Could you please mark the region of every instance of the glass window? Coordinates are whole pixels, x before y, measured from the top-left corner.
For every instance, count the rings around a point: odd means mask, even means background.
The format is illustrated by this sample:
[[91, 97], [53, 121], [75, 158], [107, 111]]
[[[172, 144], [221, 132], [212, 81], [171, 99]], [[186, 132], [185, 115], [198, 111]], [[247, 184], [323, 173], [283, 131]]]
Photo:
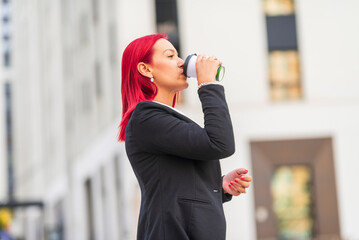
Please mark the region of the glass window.
[[1, 11], [1, 16], [2, 22], [0, 22], [2, 26], [1, 39], [3, 46], [2, 53], [2, 57], [4, 64], [5, 67], [10, 67], [11, 65], [11, 55], [12, 57], [11, 50], [11, 22], [10, 20], [11, 16], [11, 12], [10, 5], [8, 1], [3, 1], [3, 3], [1, 7], [0, 5]]
[[294, 14], [295, 10], [295, 8], [293, 0], [264, 0], [264, 10], [266, 15], [270, 16], [287, 15]]
[[266, 16], [266, 21], [268, 49], [269, 51], [280, 50], [298, 50], [298, 43], [296, 23], [296, 17], [293, 13], [293, 15], [279, 16]]
[[177, 10], [177, 1], [175, 0], [156, 0], [156, 16], [157, 32], [164, 34], [168, 36], [168, 40], [172, 43], [179, 53], [180, 53], [179, 33], [178, 27]]
[[310, 167], [306, 165], [295, 165], [291, 166], [280, 166], [275, 171], [271, 181], [271, 192], [273, 200], [273, 209], [277, 219], [278, 235], [278, 239], [310, 239], [313, 235], [313, 226], [314, 222], [312, 212], [312, 194], [311, 196], [312, 189], [311, 185], [312, 175]]
[[300, 80], [300, 74], [299, 59], [298, 52], [293, 50], [294, 51], [271, 51], [269, 54], [269, 74], [271, 94], [271, 98], [273, 101], [284, 100], [289, 100], [300, 99], [302, 96]]
[[55, 221], [54, 228], [52, 229], [50, 229], [49, 235], [49, 239], [64, 240], [65, 238], [65, 217], [64, 200], [59, 200], [54, 207], [55, 218], [54, 221]]
[[13, 95], [13, 87], [11, 83], [10, 82], [6, 82], [4, 87], [5, 93], [5, 108], [6, 140], [7, 155], [8, 173], [8, 190], [9, 198], [10, 200], [14, 198], [15, 187], [14, 182], [14, 172], [13, 151], [13, 118], [12, 120], [13, 111], [12, 107], [13, 107], [12, 101]]
[[300, 75], [300, 66], [298, 48], [294, 0], [263, 0], [264, 11], [266, 16], [266, 20], [269, 61], [269, 75], [270, 95], [272, 101], [295, 100], [302, 98], [302, 91]]
[[86, 202], [87, 206], [87, 215], [88, 213], [87, 220], [87, 230], [88, 238], [89, 240], [93, 240], [95, 239], [94, 222], [93, 202], [93, 184], [91, 179], [87, 179], [85, 183]]

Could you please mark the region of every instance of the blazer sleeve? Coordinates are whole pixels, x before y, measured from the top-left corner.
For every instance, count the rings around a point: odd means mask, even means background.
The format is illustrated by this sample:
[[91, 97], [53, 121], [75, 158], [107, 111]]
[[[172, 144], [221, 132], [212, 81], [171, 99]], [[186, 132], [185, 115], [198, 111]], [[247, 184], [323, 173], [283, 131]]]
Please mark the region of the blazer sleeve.
[[204, 116], [204, 128], [193, 122], [189, 122], [182, 120], [160, 108], [155, 108], [148, 104], [142, 104], [137, 111], [139, 117], [135, 117], [136, 120], [132, 123], [132, 127], [131, 131], [136, 135], [137, 142], [144, 151], [158, 153], [173, 155], [186, 158], [200, 160], [216, 160], [227, 157], [233, 154], [235, 149], [233, 130], [228, 108], [225, 98], [224, 89], [222, 85], [208, 85], [199, 89], [198, 92], [202, 105]]

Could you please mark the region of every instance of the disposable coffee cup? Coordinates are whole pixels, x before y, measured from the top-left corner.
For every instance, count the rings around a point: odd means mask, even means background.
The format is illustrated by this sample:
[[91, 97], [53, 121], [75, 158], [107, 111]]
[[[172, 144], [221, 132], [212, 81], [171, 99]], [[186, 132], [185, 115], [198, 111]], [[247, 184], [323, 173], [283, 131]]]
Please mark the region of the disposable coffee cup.
[[[197, 78], [196, 68], [197, 54], [192, 54], [188, 56], [187, 57], [184, 64], [183, 69], [185, 76], [189, 78]], [[216, 76], [216, 81], [220, 81], [223, 79], [225, 72], [225, 67], [221, 65], [218, 68]]]

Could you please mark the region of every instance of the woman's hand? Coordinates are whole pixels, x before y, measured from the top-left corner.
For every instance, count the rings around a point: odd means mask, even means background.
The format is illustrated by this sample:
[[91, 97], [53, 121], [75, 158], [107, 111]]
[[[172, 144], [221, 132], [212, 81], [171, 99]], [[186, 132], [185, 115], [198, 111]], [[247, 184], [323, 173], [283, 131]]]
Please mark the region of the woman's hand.
[[236, 196], [240, 195], [242, 193], [246, 193], [246, 188], [250, 187], [250, 182], [252, 181], [252, 177], [245, 174], [249, 171], [243, 168], [239, 168], [232, 171], [227, 174], [223, 177], [223, 181], [222, 185], [224, 192]]
[[198, 84], [199, 85], [202, 83], [211, 82], [215, 82], [216, 75], [218, 70], [218, 67], [223, 63], [217, 59], [217, 58], [213, 56], [211, 57], [207, 57], [203, 55], [198, 55], [196, 63], [197, 78]]

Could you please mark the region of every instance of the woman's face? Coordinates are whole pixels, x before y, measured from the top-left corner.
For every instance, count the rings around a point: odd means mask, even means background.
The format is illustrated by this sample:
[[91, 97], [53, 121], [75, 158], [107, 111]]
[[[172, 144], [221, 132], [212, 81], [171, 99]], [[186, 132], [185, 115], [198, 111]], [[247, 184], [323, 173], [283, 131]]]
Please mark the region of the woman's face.
[[183, 72], [183, 66], [184, 62], [180, 57], [179, 59], [177, 51], [174, 47], [168, 40], [164, 39], [160, 39], [153, 45], [153, 50], [154, 50], [151, 64], [149, 64], [152, 71], [154, 82], [157, 86], [159, 91], [162, 89], [172, 92], [177, 92], [186, 89], [188, 86], [187, 79]]

